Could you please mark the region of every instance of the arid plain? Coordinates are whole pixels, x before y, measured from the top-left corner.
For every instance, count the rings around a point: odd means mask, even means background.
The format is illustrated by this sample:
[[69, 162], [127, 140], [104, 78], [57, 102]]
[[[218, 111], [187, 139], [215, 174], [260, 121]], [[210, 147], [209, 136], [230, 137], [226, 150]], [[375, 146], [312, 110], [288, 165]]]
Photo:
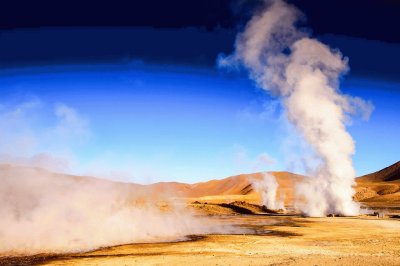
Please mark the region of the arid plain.
[[[231, 228], [229, 233], [217, 234], [191, 235], [173, 242], [147, 243], [138, 243], [101, 248], [93, 251], [61, 254], [45, 253], [29, 256], [5, 254], [0, 258], [0, 265], [367, 265], [400, 265], [400, 162], [375, 173], [358, 178], [355, 198], [363, 207], [364, 214], [357, 217], [337, 217], [311, 218], [301, 217], [292, 210], [290, 204], [293, 198], [293, 189], [295, 181], [304, 177], [285, 172], [273, 172], [286, 196], [287, 214], [272, 213], [258, 204], [259, 196], [252, 188], [248, 180], [258, 175], [243, 175], [191, 185], [175, 183], [161, 183], [152, 185], [152, 191], [158, 195], [163, 192], [177, 191], [175, 196], [185, 200], [180, 202], [189, 211], [193, 211], [199, 219], [206, 219], [210, 222]], [[168, 213], [169, 209], [168, 203], [159, 203], [159, 207]], [[145, 188], [135, 187], [138, 191]]]

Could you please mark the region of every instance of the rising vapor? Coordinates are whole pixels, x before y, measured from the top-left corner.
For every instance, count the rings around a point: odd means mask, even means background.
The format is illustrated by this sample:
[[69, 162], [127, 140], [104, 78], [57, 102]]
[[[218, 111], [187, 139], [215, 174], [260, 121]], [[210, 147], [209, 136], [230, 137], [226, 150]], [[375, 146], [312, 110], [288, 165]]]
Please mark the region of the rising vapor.
[[247, 24], [242, 32], [237, 35], [234, 54], [219, 58], [219, 65], [229, 67], [242, 65], [249, 70], [250, 76], [259, 87], [281, 98], [288, 120], [305, 139], [319, 159], [320, 163], [310, 174], [316, 179], [302, 184], [297, 189], [298, 198], [296, 204], [300, 211], [309, 216], [323, 216], [329, 213], [345, 215], [355, 215], [359, 213], [359, 205], [352, 200], [355, 171], [353, 167], [351, 158], [355, 151], [354, 141], [346, 129], [346, 123], [349, 119], [349, 115], [354, 114], [361, 109], [371, 110], [371, 104], [365, 102], [361, 99], [342, 94], [339, 89], [339, 79], [348, 69], [347, 61], [338, 50], [334, 50], [310, 36], [306, 31], [297, 28], [296, 24], [302, 16], [301, 12], [294, 7], [280, 0], [274, 1], [265, 1], [263, 9], [256, 13]]
[[[1, 108], [0, 114], [0, 255], [23, 255], [54, 252], [72, 252], [89, 250], [101, 247], [138, 242], [154, 242], [183, 240], [187, 235], [217, 232], [228, 232], [229, 227], [211, 225], [206, 220], [195, 216], [178, 201], [170, 196], [177, 196], [175, 192], [163, 193], [135, 184], [113, 182], [94, 178], [59, 174], [44, 169], [63, 171], [71, 164], [62, 156], [64, 151], [72, 155], [74, 144], [78, 143], [90, 136], [88, 121], [82, 118], [78, 111], [64, 104], [57, 104], [54, 109], [56, 123], [43, 130], [36, 130], [34, 117], [38, 117], [37, 109], [43, 106], [38, 99], [7, 108]], [[167, 210], [163, 209], [160, 203], [166, 205]]]
[[267, 209], [272, 210], [285, 210], [284, 203], [284, 201], [282, 197], [278, 199], [277, 197], [278, 195], [278, 187], [279, 185], [275, 178], [276, 177], [271, 174], [266, 172], [262, 174], [262, 179], [256, 179], [251, 181], [252, 185], [257, 192], [260, 193], [261, 197], [262, 205], [266, 207]]
[[[210, 233], [223, 227], [217, 226], [213, 227], [204, 220], [197, 218], [185, 209], [175, 206], [173, 201], [168, 203], [172, 209], [164, 212], [153, 200], [151, 191], [144, 190], [126, 183], [117, 183], [99, 179], [55, 174], [39, 168], [0, 165], [0, 200], [1, 204], [0, 213], [0, 254], [21, 255], [54, 252], [73, 252], [90, 250], [101, 247], [138, 242], [152, 242], [173, 241], [185, 239], [186, 235]], [[161, 196], [162, 201], [168, 199]]]

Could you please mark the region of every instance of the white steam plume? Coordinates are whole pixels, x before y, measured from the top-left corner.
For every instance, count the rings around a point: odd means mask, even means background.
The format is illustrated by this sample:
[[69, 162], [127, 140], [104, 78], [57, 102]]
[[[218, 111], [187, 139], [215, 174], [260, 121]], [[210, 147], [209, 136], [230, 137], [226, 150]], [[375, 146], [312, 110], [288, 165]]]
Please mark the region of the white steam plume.
[[100, 247], [137, 242], [172, 241], [185, 238], [186, 235], [210, 233], [219, 227], [211, 227], [206, 221], [195, 217], [188, 211], [177, 207], [172, 210], [166, 211], [160, 210], [155, 201], [151, 199], [151, 191], [145, 191], [142, 186], [118, 183], [85, 177], [78, 177], [56, 174], [36, 168], [1, 165], [0, 170], [0, 200], [1, 204], [0, 213], [0, 255], [33, 254], [45, 252], [68, 252], [89, 250]]
[[279, 187], [279, 185], [275, 178], [276, 177], [271, 174], [266, 172], [264, 173], [263, 174], [262, 179], [256, 179], [252, 180], [252, 184], [255, 190], [261, 194], [262, 205], [271, 210], [285, 210], [283, 198], [277, 199], [278, 185]]
[[169, 198], [177, 193], [168, 194], [153, 188], [146, 188], [138, 184], [119, 183], [87, 177], [82, 177], [52, 173], [39, 167], [60, 171], [68, 168], [69, 162], [61, 155], [68, 154], [73, 158], [73, 149], [77, 142], [81, 142], [91, 135], [87, 120], [82, 118], [78, 111], [63, 104], [55, 105], [56, 122], [44, 128], [36, 127], [41, 101], [35, 100], [6, 108], [0, 105], [0, 255], [34, 254], [45, 252], [67, 252], [88, 250], [100, 247], [128, 243], [178, 240], [192, 234], [203, 234], [217, 231], [224, 232], [231, 229], [224, 226], [212, 226], [206, 220], [193, 215], [178, 202]]
[[346, 123], [349, 114], [355, 114], [360, 106], [371, 110], [371, 104], [343, 94], [339, 91], [339, 77], [347, 71], [347, 61], [339, 51], [331, 49], [317, 40], [310, 37], [307, 33], [296, 28], [296, 24], [301, 14], [296, 8], [280, 0], [274, 1], [265, 1], [263, 10], [253, 16], [246, 26], [243, 32], [239, 33], [236, 40], [234, 54], [227, 57], [221, 57], [219, 61], [220, 66], [228, 66], [243, 65], [249, 70], [251, 78], [255, 81], [258, 86], [281, 98], [288, 119], [311, 147], [319, 158], [321, 162], [318, 168], [311, 174], [318, 178], [311, 182], [303, 184], [298, 189], [299, 201], [297, 205], [304, 214], [312, 216], [323, 216], [331, 212], [344, 215], [357, 215], [360, 207], [352, 200], [355, 174], [352, 164], [352, 156], [355, 148], [353, 139], [346, 130]]

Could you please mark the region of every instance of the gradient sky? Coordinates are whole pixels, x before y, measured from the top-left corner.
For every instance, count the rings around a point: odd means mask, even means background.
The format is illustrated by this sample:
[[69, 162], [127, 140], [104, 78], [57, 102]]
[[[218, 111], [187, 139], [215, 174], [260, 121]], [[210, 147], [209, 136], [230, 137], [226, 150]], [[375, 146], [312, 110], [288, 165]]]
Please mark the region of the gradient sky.
[[[290, 163], [293, 156], [288, 137], [290, 133], [282, 120], [282, 110], [278, 100], [254, 86], [245, 73], [217, 69], [215, 62], [219, 53], [230, 53], [237, 30], [218, 21], [211, 23], [211, 30], [204, 30], [203, 25], [192, 25], [185, 19], [181, 19], [182, 25], [156, 29], [151, 23], [162, 24], [159, 20], [143, 25], [143, 19], [128, 27], [92, 27], [75, 25], [71, 28], [39, 28], [34, 25], [29, 29], [18, 24], [12, 25], [8, 19], [0, 22], [0, 130], [0, 160], [47, 167], [52, 163], [57, 170], [144, 183], [169, 180], [193, 182], [264, 170], [285, 170], [302, 172]], [[356, 143], [355, 165], [357, 176], [378, 170], [399, 160], [400, 108], [400, 84], [398, 62], [400, 58], [400, 47], [396, 37], [375, 35], [372, 29], [366, 36], [338, 34], [326, 24], [326, 32], [322, 24], [316, 31], [319, 39], [343, 51], [350, 59], [351, 72], [344, 78], [341, 89], [344, 93], [361, 97], [373, 103], [375, 109], [368, 121], [355, 116], [348, 128]]]
[[[245, 76], [216, 69], [186, 68], [180, 67], [147, 65], [140, 62], [121, 65], [71, 66], [4, 71], [0, 78], [0, 87], [2, 94], [3, 114], [24, 103], [35, 102], [41, 103], [26, 110], [26, 118], [19, 120], [32, 125], [29, 131], [41, 132], [57, 123], [54, 109], [57, 104], [63, 104], [75, 110], [80, 119], [85, 120], [85, 139], [75, 136], [66, 154], [64, 146], [43, 146], [41, 137], [37, 137], [35, 147], [26, 153], [30, 156], [42, 152], [64, 156], [72, 156], [69, 171], [77, 173], [102, 175], [119, 179], [146, 182], [165, 180], [176, 180], [188, 182], [223, 177], [239, 173], [263, 170], [296, 170], [287, 165], [287, 150], [285, 146], [286, 131], [280, 120], [282, 112], [277, 101], [253, 85]], [[342, 87], [343, 92], [372, 101], [375, 109], [368, 122], [356, 116], [349, 129], [357, 144], [357, 152], [353, 159], [358, 175], [370, 172], [397, 161], [400, 144], [396, 140], [400, 131], [398, 100], [398, 83], [354, 78], [346, 80]], [[34, 123], [28, 122], [35, 117]]]

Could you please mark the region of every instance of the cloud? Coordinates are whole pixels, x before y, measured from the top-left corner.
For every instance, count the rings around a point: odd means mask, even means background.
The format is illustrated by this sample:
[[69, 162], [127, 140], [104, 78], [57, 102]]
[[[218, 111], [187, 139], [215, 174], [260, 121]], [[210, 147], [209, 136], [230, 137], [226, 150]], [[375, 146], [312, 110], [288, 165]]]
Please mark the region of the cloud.
[[31, 156], [19, 156], [7, 154], [0, 154], [0, 163], [7, 164], [27, 166], [34, 167], [38, 167], [51, 170], [62, 172], [70, 168], [71, 161], [64, 157], [57, 157], [52, 155], [48, 153], [39, 153]]
[[62, 103], [58, 103], [55, 107], [55, 115], [57, 116], [58, 120], [57, 124], [54, 129], [54, 132], [61, 136], [67, 137], [67, 138], [71, 137], [86, 138], [90, 136], [90, 133], [87, 119], [83, 117], [74, 109]]
[[244, 121], [270, 122], [277, 121], [280, 117], [281, 109], [282, 109], [280, 101], [276, 100], [267, 100], [262, 103], [258, 103], [254, 102], [250, 103], [247, 107], [238, 111], [237, 116], [240, 119]]
[[374, 109], [374, 106], [372, 102], [370, 101], [366, 101], [358, 97], [348, 97], [348, 98], [350, 102], [350, 110], [349, 110], [353, 115], [357, 115], [361, 117], [364, 120], [369, 120], [370, 117]]
[[260, 153], [262, 154], [259, 154], [256, 160], [256, 166], [259, 166], [256, 168], [261, 168], [263, 166], [267, 166], [274, 165], [276, 163], [275, 159], [272, 158], [269, 154], [265, 153]]
[[235, 144], [233, 148], [233, 161], [235, 165], [239, 168], [238, 171], [243, 172], [250, 172], [259, 171], [264, 169], [267, 167], [274, 165], [277, 161], [275, 159], [265, 152], [259, 154], [254, 157], [249, 155], [247, 150], [243, 147], [243, 146]]
[[0, 108], [0, 163], [16, 164], [21, 165], [42, 167], [52, 170], [62, 171], [68, 169], [74, 160], [73, 152], [74, 148], [88, 140], [91, 135], [87, 119], [82, 116], [78, 111], [67, 105], [62, 103], [56, 104], [50, 113], [42, 101], [36, 97], [31, 99], [17, 104], [3, 104]]
[[112, 180], [122, 181], [126, 182], [127, 181], [144, 184], [159, 181], [160, 177], [162, 180], [163, 174], [160, 170], [159, 167], [154, 167], [154, 165], [164, 165], [166, 162], [159, 158], [153, 158], [150, 163], [142, 160], [138, 157], [132, 154], [120, 153], [116, 153], [112, 151], [103, 151], [90, 160], [86, 164], [82, 166], [82, 174], [86, 175], [99, 177]]

